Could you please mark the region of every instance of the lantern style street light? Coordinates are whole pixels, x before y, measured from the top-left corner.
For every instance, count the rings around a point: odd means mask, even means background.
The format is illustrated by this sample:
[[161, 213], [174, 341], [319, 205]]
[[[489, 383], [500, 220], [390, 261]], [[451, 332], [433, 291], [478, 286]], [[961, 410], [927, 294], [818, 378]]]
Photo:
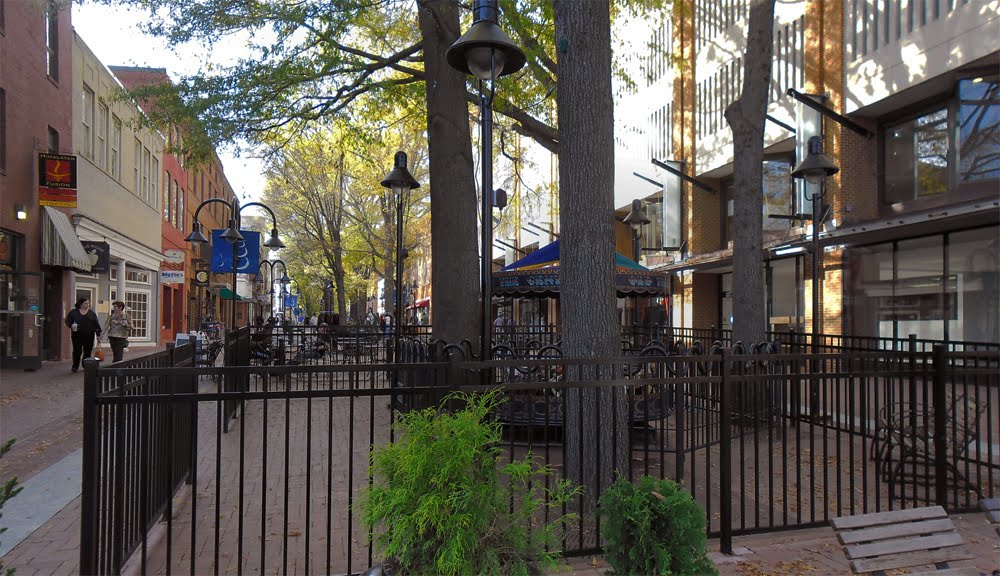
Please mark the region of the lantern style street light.
[[642, 230], [642, 226], [650, 223], [651, 221], [647, 216], [640, 199], [632, 199], [631, 212], [622, 220], [625, 224], [629, 225], [632, 231], [633, 252], [633, 259], [637, 262], [639, 261], [641, 249], [640, 245], [640, 241]]
[[[811, 184], [819, 185], [819, 192], [806, 197], [812, 204], [812, 265], [811, 269], [812, 283], [812, 342], [814, 354], [819, 352], [820, 310], [820, 281], [819, 266], [822, 256], [819, 243], [819, 234], [822, 222], [822, 200], [825, 194], [825, 180], [839, 172], [839, 168], [822, 152], [822, 137], [813, 135], [808, 142], [808, 154], [795, 168], [791, 173], [792, 177], [802, 179]], [[810, 385], [810, 411], [813, 418], [819, 418], [819, 383], [814, 379]], [[813, 365], [814, 371], [818, 371], [818, 362], [814, 361]]]
[[498, 25], [499, 8], [497, 0], [474, 0], [474, 21], [470, 29], [447, 50], [446, 57], [450, 66], [458, 71], [475, 76], [478, 80], [481, 113], [480, 132], [482, 176], [481, 187], [481, 233], [480, 237], [481, 257], [481, 327], [480, 359], [489, 360], [491, 345], [491, 324], [490, 320], [491, 302], [492, 246], [492, 209], [495, 203], [492, 179], [492, 110], [496, 78], [515, 73], [525, 65], [526, 58], [523, 52]]
[[205, 243], [209, 242], [208, 238], [202, 233], [199, 219], [200, 211], [206, 206], [213, 203], [220, 203], [228, 207], [230, 211], [230, 216], [227, 229], [222, 233], [221, 237], [232, 245], [233, 254], [232, 271], [231, 312], [231, 329], [236, 330], [236, 317], [237, 313], [236, 298], [238, 263], [237, 253], [239, 243], [244, 240], [240, 231], [241, 211], [252, 206], [257, 206], [268, 212], [272, 220], [272, 227], [270, 237], [262, 244], [272, 250], [277, 250], [285, 246], [279, 237], [276, 225], [276, 218], [272, 210], [267, 206], [258, 202], [252, 202], [241, 206], [238, 199], [234, 196], [230, 202], [217, 198], [211, 198], [201, 202], [195, 212], [191, 231], [185, 240], [191, 243]]
[[391, 190], [396, 203], [396, 215], [395, 294], [395, 309], [393, 322], [394, 340], [393, 347], [394, 361], [398, 362], [400, 351], [400, 329], [402, 313], [402, 283], [404, 251], [403, 242], [403, 214], [404, 206], [409, 206], [410, 195], [412, 190], [421, 187], [407, 169], [407, 157], [405, 152], [399, 151], [394, 156], [394, 166], [385, 179], [380, 182], [382, 186]]
[[291, 280], [287, 275], [287, 264], [281, 259], [276, 259], [274, 260], [265, 260], [260, 263], [259, 268], [266, 266], [269, 270], [268, 278], [269, 280], [270, 310], [270, 314], [274, 315], [274, 284], [275, 280], [274, 275], [274, 268], [280, 264], [282, 271], [282, 277], [277, 281], [284, 286], [288, 284]]

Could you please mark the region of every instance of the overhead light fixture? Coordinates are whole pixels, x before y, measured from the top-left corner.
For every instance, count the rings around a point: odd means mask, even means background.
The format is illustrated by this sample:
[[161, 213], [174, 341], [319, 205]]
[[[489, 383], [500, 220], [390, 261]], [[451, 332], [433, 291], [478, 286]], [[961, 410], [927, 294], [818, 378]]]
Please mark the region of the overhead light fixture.
[[21, 204], [15, 205], [15, 210], [16, 220], [24, 221], [28, 219], [28, 212], [27, 207]]
[[806, 250], [804, 246], [789, 246], [781, 246], [774, 249], [774, 254], [777, 256], [782, 256], [795, 254], [802, 253]]

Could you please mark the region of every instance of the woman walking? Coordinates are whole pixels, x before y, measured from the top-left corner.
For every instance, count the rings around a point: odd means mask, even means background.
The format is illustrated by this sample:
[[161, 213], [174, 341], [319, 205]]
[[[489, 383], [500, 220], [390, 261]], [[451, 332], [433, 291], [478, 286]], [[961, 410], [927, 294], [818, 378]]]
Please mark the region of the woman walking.
[[84, 297], [78, 300], [74, 308], [67, 316], [65, 323], [71, 330], [71, 337], [73, 349], [72, 354], [72, 372], [78, 372], [81, 359], [89, 358], [93, 348], [95, 336], [100, 340], [102, 330], [97, 315], [91, 308], [90, 300]]
[[112, 311], [108, 318], [107, 327], [110, 345], [113, 353], [113, 362], [118, 362], [122, 360], [124, 351], [128, 343], [128, 337], [133, 326], [129, 315], [124, 311], [125, 305], [122, 301], [115, 301], [112, 305]]

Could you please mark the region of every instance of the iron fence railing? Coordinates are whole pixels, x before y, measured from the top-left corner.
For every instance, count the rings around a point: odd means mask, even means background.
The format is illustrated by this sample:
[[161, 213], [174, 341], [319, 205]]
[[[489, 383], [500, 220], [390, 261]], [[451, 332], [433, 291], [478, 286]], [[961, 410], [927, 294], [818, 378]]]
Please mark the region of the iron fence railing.
[[[847, 350], [821, 355], [785, 352], [770, 345], [742, 355], [722, 347], [688, 348], [685, 354], [637, 354], [593, 362], [541, 356], [468, 363], [467, 349], [408, 340], [400, 364], [332, 364], [203, 368], [175, 367], [179, 351], [149, 363], [101, 368], [89, 363], [86, 371], [82, 573], [116, 573], [126, 570], [202, 573], [231, 571], [355, 573], [371, 564], [375, 554], [355, 504], [360, 492], [374, 481], [369, 472], [370, 449], [391, 442], [398, 412], [436, 403], [450, 391], [501, 387], [506, 402], [495, 416], [505, 423], [504, 459], [532, 454], [557, 472], [547, 483], [566, 477], [585, 483], [589, 489], [564, 511], [580, 513], [560, 544], [564, 554], [582, 554], [601, 548], [594, 505], [614, 470], [632, 479], [645, 474], [681, 481], [707, 513], [709, 535], [721, 537], [724, 550], [740, 534], [821, 525], [833, 517], [940, 503], [951, 511], [971, 509], [979, 497], [995, 497], [1000, 490], [1000, 434], [997, 425], [1000, 402], [1000, 351]], [[195, 387], [197, 377], [216, 375], [245, 385]], [[226, 408], [231, 403], [242, 406], [232, 424]], [[160, 535], [146, 532], [161, 515]]]
[[162, 516], [172, 516], [173, 496], [185, 481], [196, 483], [198, 402], [178, 402], [173, 395], [197, 393], [197, 377], [191, 373], [178, 373], [175, 368], [194, 366], [194, 345], [187, 344], [176, 348], [169, 345], [165, 351], [101, 368], [96, 360], [85, 360], [83, 447], [81, 514], [81, 574], [116, 574], [122, 570], [125, 560], [135, 553], [144, 561], [147, 556], [148, 533]]

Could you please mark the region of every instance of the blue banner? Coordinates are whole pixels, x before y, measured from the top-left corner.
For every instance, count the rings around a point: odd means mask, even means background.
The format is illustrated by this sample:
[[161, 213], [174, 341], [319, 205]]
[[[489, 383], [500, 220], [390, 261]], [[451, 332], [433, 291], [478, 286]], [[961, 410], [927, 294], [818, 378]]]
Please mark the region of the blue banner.
[[298, 305], [298, 295], [285, 294], [285, 307], [293, 309]]
[[[236, 252], [237, 260], [237, 272], [243, 274], [257, 275], [260, 262], [260, 232], [240, 230], [244, 240], [238, 243]], [[233, 246], [220, 236], [225, 230], [212, 230], [212, 247], [211, 272], [233, 273]]]

